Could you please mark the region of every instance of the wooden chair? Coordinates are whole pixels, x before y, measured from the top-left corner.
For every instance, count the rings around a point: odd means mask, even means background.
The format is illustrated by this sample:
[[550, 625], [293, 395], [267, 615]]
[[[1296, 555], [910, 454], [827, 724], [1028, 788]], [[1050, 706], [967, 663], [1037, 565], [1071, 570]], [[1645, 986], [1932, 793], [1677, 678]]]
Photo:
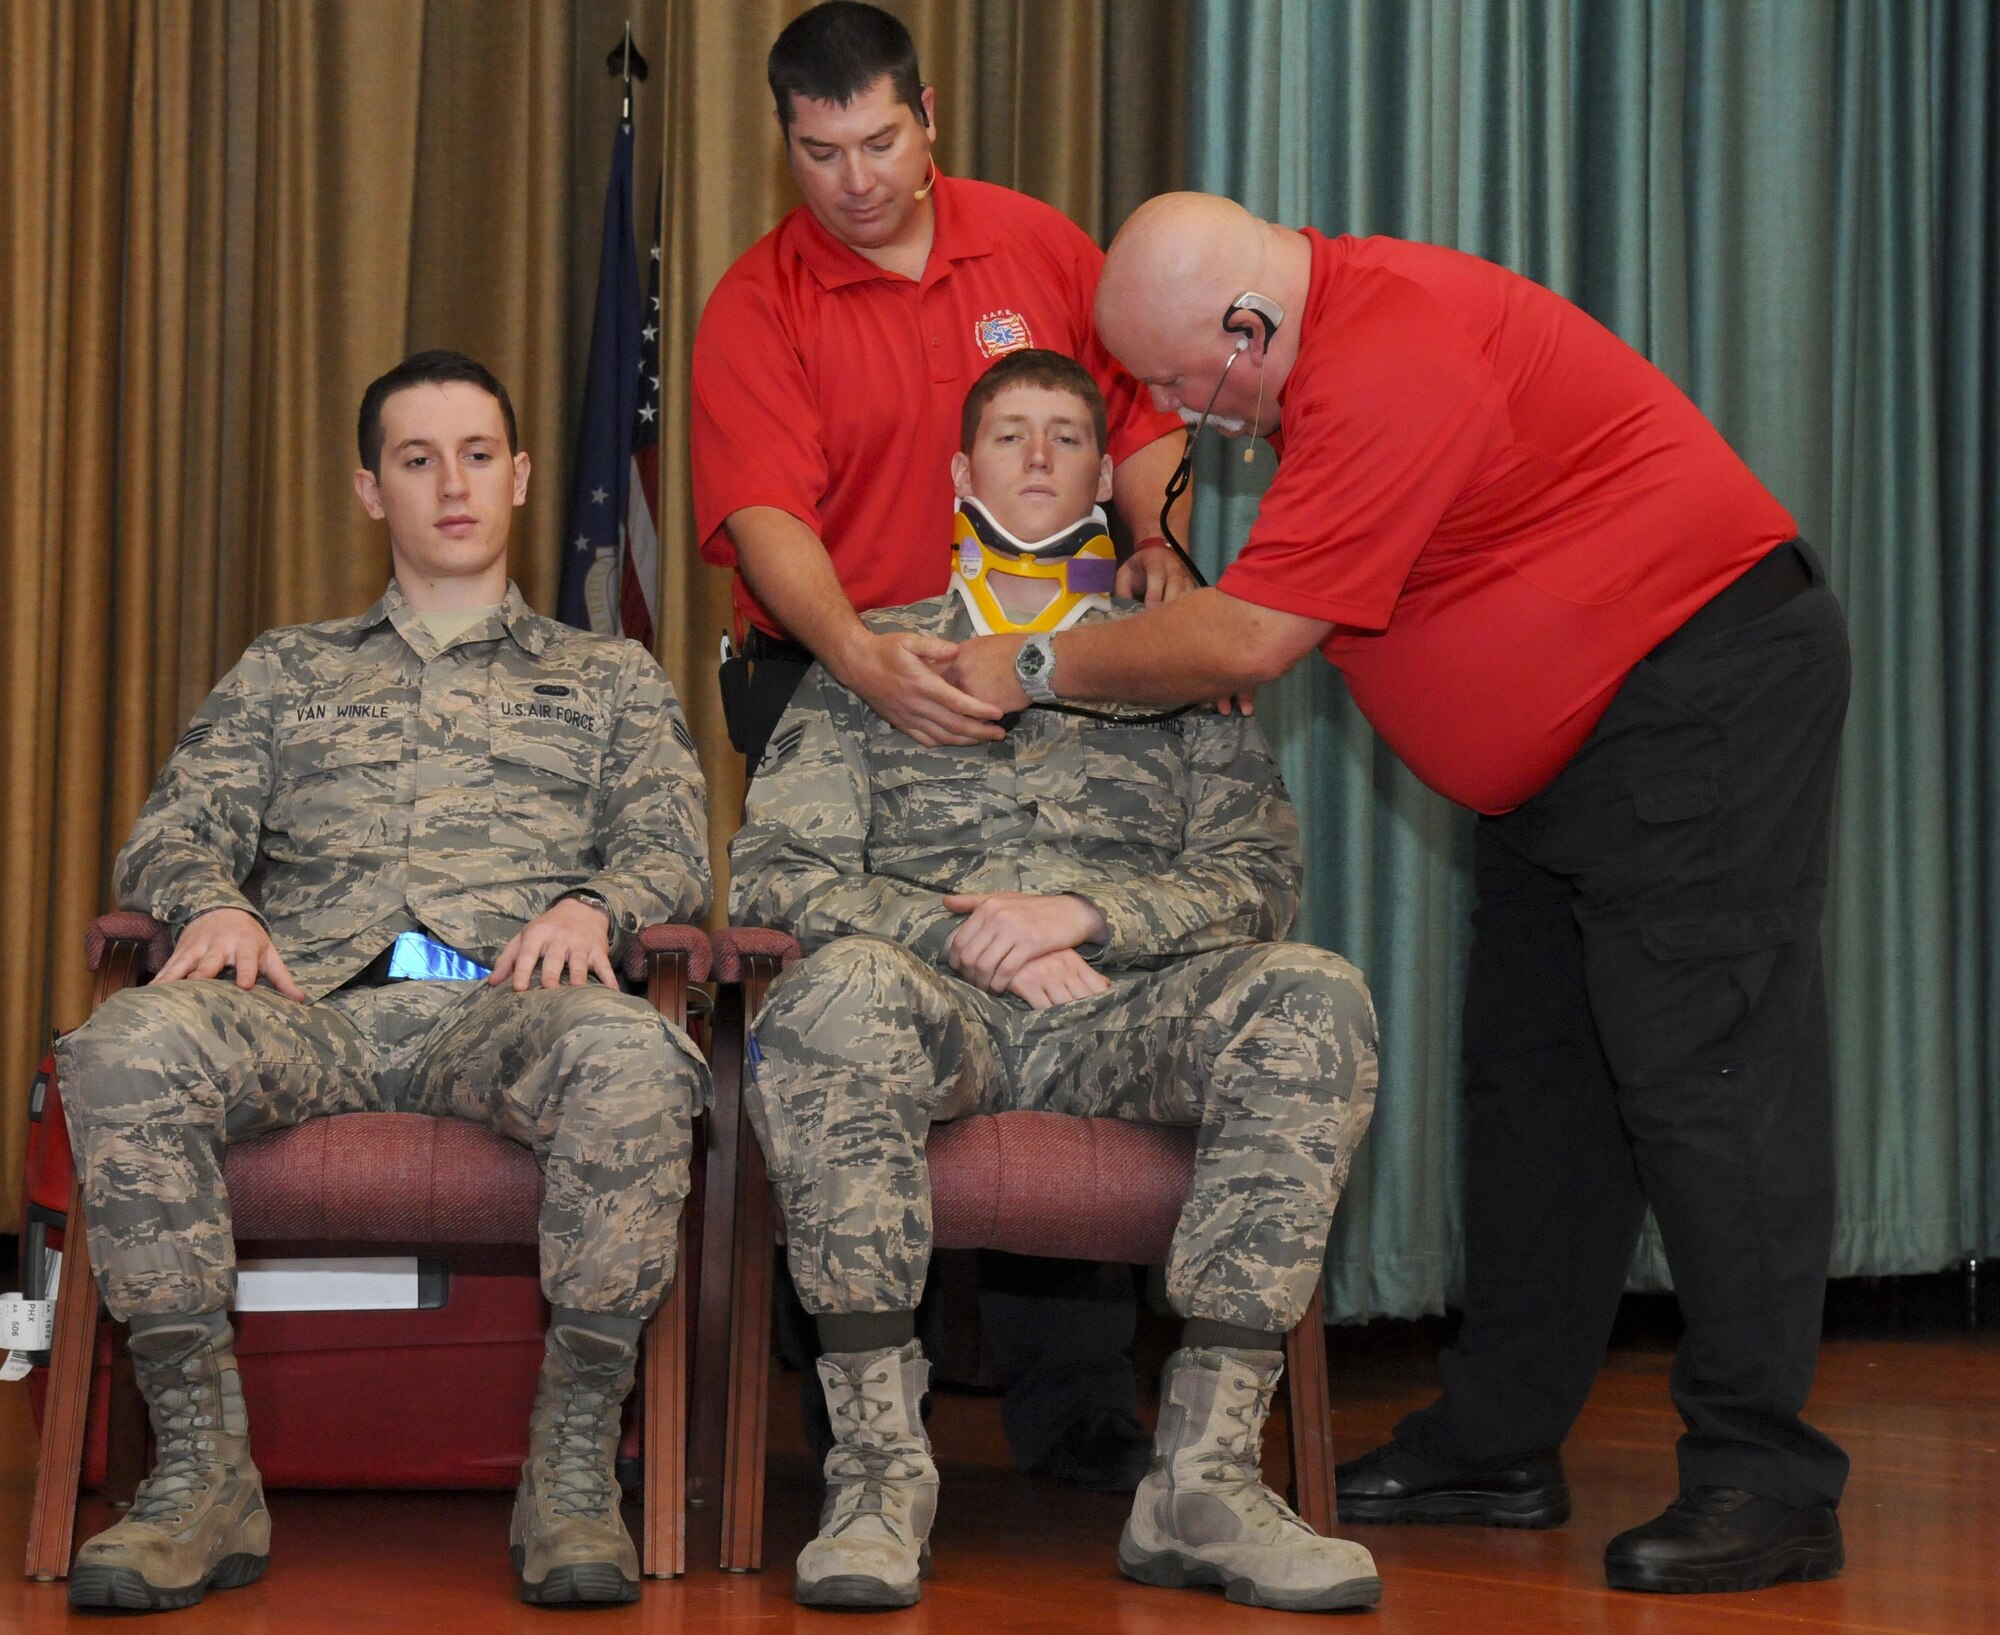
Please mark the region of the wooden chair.
[[[362, 1244], [535, 1244], [543, 1182], [529, 1150], [467, 1121], [391, 1112], [325, 1118], [229, 1147], [224, 1157], [237, 1237], [244, 1242], [302, 1241]], [[27, 1575], [46, 1582], [66, 1575], [71, 1558], [100, 1308], [75, 1187], [72, 1182], [26, 1560]], [[687, 1378], [691, 1200], [682, 1217], [680, 1276], [645, 1331], [639, 1393], [643, 1418], [644, 1518], [640, 1547], [643, 1573], [654, 1578], [685, 1572]], [[645, 927], [624, 957], [624, 975], [667, 1019], [686, 1027], [690, 982], [707, 979], [710, 951], [707, 934], [692, 926]], [[94, 1005], [163, 965], [172, 947], [168, 931], [143, 914], [124, 912], [102, 916], [88, 929], [85, 956], [96, 977]], [[702, 1170], [698, 1138], [694, 1170], [698, 1189]]]
[[[933, 1127], [927, 1147], [936, 1249], [991, 1248], [1027, 1255], [1163, 1265], [1192, 1180], [1196, 1131], [1034, 1111], [972, 1116]], [[742, 1087], [748, 1030], [773, 979], [800, 954], [796, 941], [779, 932], [737, 928], [716, 934], [712, 966], [717, 992], [711, 1052], [715, 1085], [709, 1204], [704, 1230], [727, 1230], [731, 1241], [705, 1240], [706, 1278], [729, 1271], [729, 1326], [700, 1324], [696, 1387], [699, 1400], [713, 1402], [727, 1390], [720, 1562], [725, 1571], [756, 1570], [762, 1564], [773, 1243], [783, 1237], [759, 1147], [743, 1106]], [[1334, 1531], [1333, 1450], [1321, 1296], [1317, 1291], [1286, 1347], [1294, 1502], [1302, 1518], [1321, 1535]], [[715, 1296], [714, 1283], [704, 1281], [704, 1302]], [[717, 1215], [733, 1190], [726, 1222]]]

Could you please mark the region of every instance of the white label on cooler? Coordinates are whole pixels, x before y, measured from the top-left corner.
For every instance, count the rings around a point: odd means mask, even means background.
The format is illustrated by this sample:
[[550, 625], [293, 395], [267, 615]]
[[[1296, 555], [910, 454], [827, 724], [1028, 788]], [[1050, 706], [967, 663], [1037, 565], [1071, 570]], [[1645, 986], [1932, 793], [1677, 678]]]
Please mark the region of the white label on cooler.
[[55, 1301], [51, 1300], [27, 1300], [17, 1293], [0, 1294], [0, 1344], [13, 1349], [33, 1351], [47, 1350], [52, 1342]]

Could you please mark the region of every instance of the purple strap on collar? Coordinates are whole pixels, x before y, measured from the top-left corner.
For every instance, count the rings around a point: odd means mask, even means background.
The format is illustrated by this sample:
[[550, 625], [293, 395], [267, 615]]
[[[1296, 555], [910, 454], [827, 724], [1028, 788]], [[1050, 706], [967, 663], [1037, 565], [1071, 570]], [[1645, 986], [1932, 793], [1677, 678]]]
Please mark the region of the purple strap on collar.
[[1071, 560], [1067, 566], [1066, 583], [1068, 591], [1073, 594], [1110, 594], [1114, 587], [1117, 563], [1098, 557], [1078, 557]]

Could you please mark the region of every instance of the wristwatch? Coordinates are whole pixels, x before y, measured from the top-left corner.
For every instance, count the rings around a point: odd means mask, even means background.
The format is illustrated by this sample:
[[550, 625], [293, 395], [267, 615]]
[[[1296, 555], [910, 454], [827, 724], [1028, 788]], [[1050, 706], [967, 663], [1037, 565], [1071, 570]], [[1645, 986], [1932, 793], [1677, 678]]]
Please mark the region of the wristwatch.
[[1050, 634], [1041, 633], [1028, 636], [1018, 651], [1014, 663], [1015, 676], [1031, 702], [1046, 704], [1056, 701], [1057, 695], [1053, 683], [1056, 662]]

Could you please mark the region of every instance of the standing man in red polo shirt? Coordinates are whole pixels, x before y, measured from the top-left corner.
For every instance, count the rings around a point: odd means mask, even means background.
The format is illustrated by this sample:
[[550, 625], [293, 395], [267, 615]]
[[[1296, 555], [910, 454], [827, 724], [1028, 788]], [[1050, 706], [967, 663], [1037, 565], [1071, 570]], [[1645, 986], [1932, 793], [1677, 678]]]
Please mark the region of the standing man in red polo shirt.
[[1337, 1478], [1343, 1519], [1552, 1526], [1570, 1514], [1558, 1448], [1588, 1395], [1649, 1203], [1658, 1220], [1687, 1327], [1673, 1367], [1681, 1494], [1661, 1516], [1610, 1541], [1609, 1582], [1633, 1590], [1740, 1590], [1839, 1572], [1845, 1455], [1801, 1418], [1815, 1365], [1834, 1214], [1829, 1047], [1819, 936], [1848, 655], [1841, 612], [1792, 519], [1667, 377], [1578, 309], [1522, 277], [1449, 249], [1281, 229], [1218, 197], [1180, 193], [1142, 206], [1112, 245], [1095, 306], [1104, 340], [1164, 407], [1207, 405], [1227, 435], [1266, 435], [1281, 461], [1247, 542], [1217, 586], [1116, 625], [965, 643], [947, 674], [1007, 710], [1061, 696], [1170, 704], [1221, 696], [1272, 679], [1319, 646], [1377, 729], [1428, 785], [1477, 811], [1475, 932], [1464, 1008], [1468, 1115], [1463, 1328], [1441, 1363], [1445, 1393]]
[[[724, 664], [723, 691], [733, 739], [753, 770], [793, 691], [815, 658], [883, 716], [927, 745], [999, 738], [998, 712], [954, 689], [935, 669], [954, 649], [935, 637], [869, 632], [856, 611], [920, 601], [947, 588], [955, 498], [949, 478], [964, 397], [993, 356], [1030, 346], [1059, 350], [1089, 367], [1109, 403], [1114, 502], [1135, 544], [1118, 571], [1118, 593], [1158, 603], [1192, 586], [1185, 569], [1157, 537], [1165, 490], [1182, 442], [1177, 418], [1154, 407], [1096, 339], [1090, 313], [1103, 253], [1053, 207], [1002, 187], [940, 175], [932, 158], [935, 93], [921, 82], [915, 46], [903, 24], [875, 7], [836, 0], [803, 13], [778, 36], [766, 65], [789, 165], [804, 202], [729, 268], [708, 300], [695, 339], [690, 432], [697, 531], [706, 560], [736, 568], [735, 605], [746, 629], [742, 657]], [[1131, 1490], [1148, 1456], [1126, 1347], [1134, 1316], [1123, 1267], [1058, 1272], [1059, 1263], [983, 1257], [988, 1338], [1009, 1384], [1005, 1420], [1017, 1461], [1089, 1485]]]
[[[948, 474], [964, 395], [994, 355], [1035, 345], [1079, 358], [1099, 382], [1109, 403], [1115, 504], [1135, 541], [1118, 592], [1157, 600], [1190, 583], [1157, 534], [1164, 487], [1179, 454], [1178, 420], [1157, 410], [1097, 341], [1090, 314], [1103, 253], [1053, 207], [1002, 187], [941, 175], [934, 162], [934, 90], [921, 84], [914, 45], [902, 23], [874, 7], [834, 0], [799, 16], [773, 44], [768, 66], [789, 165], [804, 201], [730, 267], [709, 298], [695, 339], [691, 425], [696, 526], [704, 559], [736, 569], [735, 600], [751, 660], [820, 661], [885, 717], [928, 744], [998, 736], [995, 714], [958, 692], [921, 661], [928, 644], [869, 633], [856, 612], [939, 595], [947, 584], [953, 500]], [[765, 684], [755, 703], [774, 722], [784, 703]]]

